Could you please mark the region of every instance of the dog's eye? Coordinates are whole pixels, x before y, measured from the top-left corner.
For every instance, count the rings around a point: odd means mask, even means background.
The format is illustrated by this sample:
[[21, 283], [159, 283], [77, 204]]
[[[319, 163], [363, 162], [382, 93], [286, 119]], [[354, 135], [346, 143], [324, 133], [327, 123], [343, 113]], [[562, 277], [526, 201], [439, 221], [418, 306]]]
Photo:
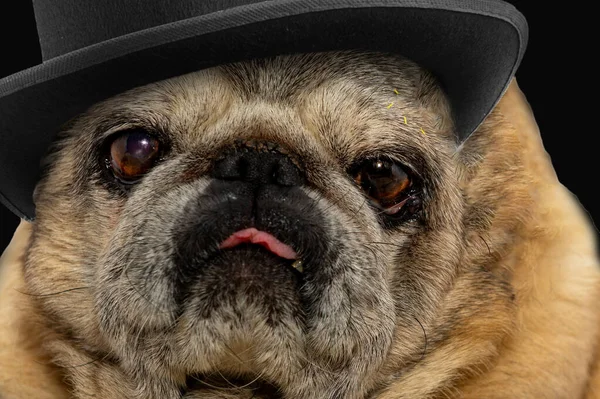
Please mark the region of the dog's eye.
[[375, 158], [366, 160], [352, 168], [351, 173], [355, 181], [364, 191], [372, 201], [385, 215], [396, 216], [412, 214], [418, 211], [420, 204], [420, 199], [415, 195], [412, 178], [400, 164], [391, 160], [383, 158]]
[[159, 153], [159, 141], [153, 136], [141, 129], [134, 129], [119, 134], [114, 138], [110, 144], [107, 164], [110, 168], [117, 179], [124, 183], [130, 184], [140, 179], [154, 165]]
[[357, 167], [354, 173], [354, 178], [356, 182], [372, 200], [376, 202], [387, 214], [396, 213], [399, 209], [394, 209], [402, 195], [411, 186], [411, 181], [408, 175], [401, 166], [396, 163], [386, 159], [377, 158], [367, 160]]

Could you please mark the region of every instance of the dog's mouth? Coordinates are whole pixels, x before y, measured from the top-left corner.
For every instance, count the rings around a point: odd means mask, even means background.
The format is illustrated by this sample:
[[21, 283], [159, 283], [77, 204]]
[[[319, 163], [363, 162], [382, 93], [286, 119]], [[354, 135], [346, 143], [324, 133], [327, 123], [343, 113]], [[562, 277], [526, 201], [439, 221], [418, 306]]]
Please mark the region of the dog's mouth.
[[256, 245], [262, 247], [277, 256], [286, 260], [290, 261], [289, 264], [292, 269], [301, 274], [303, 273], [303, 263], [299, 255], [290, 245], [284, 243], [268, 232], [262, 231], [255, 228], [247, 228], [233, 233], [219, 245], [219, 250], [226, 250], [245, 245]]
[[279, 387], [257, 376], [248, 375], [235, 377], [220, 373], [216, 374], [197, 374], [189, 375], [186, 379], [186, 385], [184, 397], [185, 398], [192, 394], [196, 397], [203, 397], [202, 392], [210, 391], [215, 393], [217, 392], [226, 393], [230, 395], [238, 394], [242, 397], [246, 397], [270, 399], [279, 399], [283, 397]]
[[[211, 398], [253, 398], [276, 399], [283, 398], [281, 386], [265, 377], [263, 373], [253, 372], [257, 367], [253, 366], [254, 357], [237, 356], [238, 350], [232, 348], [240, 344], [240, 352], [247, 354], [259, 347], [279, 354], [276, 341], [270, 341], [269, 336], [279, 334], [277, 327], [304, 329], [306, 311], [302, 296], [302, 288], [310, 277], [305, 274], [300, 259], [305, 250], [301, 243], [286, 235], [286, 231], [270, 233], [260, 226], [250, 227], [246, 226], [221, 236], [226, 238], [193, 268], [198, 277], [195, 284], [189, 284], [186, 300], [182, 302], [191, 319], [197, 318], [204, 324], [210, 319], [209, 325], [226, 331], [219, 338], [223, 339], [229, 351], [224, 351], [216, 355], [213, 365], [209, 367], [203, 366], [202, 371], [188, 370], [185, 383], [181, 389], [182, 399]], [[256, 328], [261, 328], [262, 334], [254, 334]], [[233, 372], [230, 364], [232, 360], [235, 364]], [[309, 275], [312, 268], [307, 266], [306, 270]]]

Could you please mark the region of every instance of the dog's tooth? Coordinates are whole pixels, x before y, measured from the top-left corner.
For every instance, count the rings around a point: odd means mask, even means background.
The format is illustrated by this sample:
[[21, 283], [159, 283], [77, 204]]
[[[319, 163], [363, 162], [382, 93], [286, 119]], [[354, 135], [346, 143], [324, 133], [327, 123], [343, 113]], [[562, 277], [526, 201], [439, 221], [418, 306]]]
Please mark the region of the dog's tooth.
[[303, 273], [303, 262], [301, 259], [297, 259], [292, 265], [292, 267], [293, 267], [301, 273]]

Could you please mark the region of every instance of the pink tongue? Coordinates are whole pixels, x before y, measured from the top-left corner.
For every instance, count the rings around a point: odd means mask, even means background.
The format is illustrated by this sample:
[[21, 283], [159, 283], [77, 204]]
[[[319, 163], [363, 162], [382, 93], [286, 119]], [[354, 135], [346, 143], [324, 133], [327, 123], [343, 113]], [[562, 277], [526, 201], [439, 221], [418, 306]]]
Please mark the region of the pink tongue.
[[219, 248], [222, 249], [232, 248], [243, 243], [251, 243], [263, 246], [280, 257], [287, 259], [297, 259], [297, 254], [290, 246], [283, 243], [270, 234], [256, 229], [257, 228], [249, 228], [236, 232], [220, 244]]

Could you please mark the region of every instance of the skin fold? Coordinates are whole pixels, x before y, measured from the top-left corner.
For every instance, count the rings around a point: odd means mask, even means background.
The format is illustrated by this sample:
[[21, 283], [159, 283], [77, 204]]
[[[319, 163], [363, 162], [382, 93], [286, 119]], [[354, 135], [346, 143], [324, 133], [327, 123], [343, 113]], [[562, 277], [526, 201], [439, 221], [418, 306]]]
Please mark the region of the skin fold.
[[[410, 61], [392, 55], [349, 52], [288, 56], [212, 68], [136, 89], [98, 104], [66, 125], [44, 163], [46, 171], [35, 192], [36, 222], [22, 222], [0, 261], [0, 398], [296, 398], [397, 399], [406, 398], [600, 398], [600, 271], [595, 230], [578, 201], [557, 179], [529, 105], [515, 80], [479, 129], [465, 143], [456, 143], [448, 102], [433, 77]], [[411, 218], [397, 222], [382, 215], [352, 178], [356, 163], [373, 155], [394, 158], [411, 173], [420, 207]], [[158, 163], [134, 186], [123, 190], [107, 172], [102, 152], [111, 135], [133, 127], [154, 131], [168, 146]], [[249, 227], [249, 222], [271, 232], [303, 260], [304, 274], [299, 280], [277, 256], [258, 249], [216, 249], [234, 231]], [[226, 180], [224, 163], [238, 151], [273, 156], [290, 178], [279, 185]]]

